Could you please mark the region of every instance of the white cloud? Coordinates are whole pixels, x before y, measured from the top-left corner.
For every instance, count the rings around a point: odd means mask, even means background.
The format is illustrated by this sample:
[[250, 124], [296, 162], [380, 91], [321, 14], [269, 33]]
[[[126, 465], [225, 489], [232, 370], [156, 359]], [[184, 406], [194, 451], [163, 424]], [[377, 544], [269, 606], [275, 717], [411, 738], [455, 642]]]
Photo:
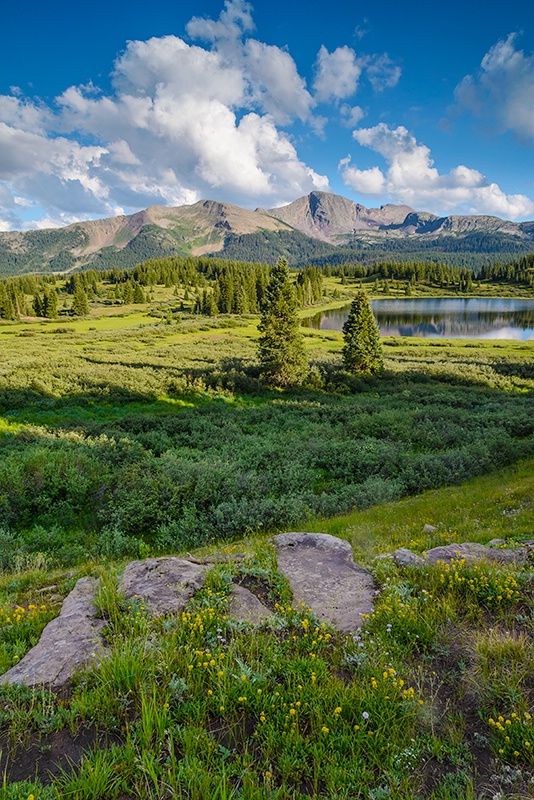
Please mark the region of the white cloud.
[[379, 56], [376, 56], [369, 61], [367, 68], [367, 76], [373, 88], [376, 92], [380, 92], [387, 88], [394, 88], [399, 82], [402, 72], [401, 67], [393, 62], [391, 58], [385, 53]]
[[213, 43], [225, 39], [238, 39], [243, 32], [253, 31], [254, 27], [252, 16], [252, 5], [244, 0], [225, 0], [224, 9], [217, 21], [206, 18], [195, 17], [191, 19], [186, 28], [188, 35], [194, 38]]
[[244, 47], [244, 70], [250, 82], [250, 90], [254, 101], [279, 124], [286, 124], [296, 117], [304, 121], [310, 119], [314, 102], [306, 87], [305, 82], [298, 72], [295, 62], [289, 54], [277, 47], [265, 44], [250, 38]]
[[34, 224], [61, 224], [69, 216], [106, 216], [159, 203], [179, 205], [210, 196], [246, 205], [278, 205], [315, 189], [328, 190], [328, 180], [301, 161], [289, 135], [278, 127], [299, 119], [320, 130], [323, 120], [312, 116], [314, 102], [289, 53], [251, 38], [252, 22], [250, 5], [242, 0], [228, 0], [218, 20], [194, 18], [187, 27], [189, 35], [211, 43], [206, 48], [172, 36], [130, 42], [113, 67], [112, 92], [105, 94], [92, 85], [68, 87], [55, 101], [54, 108], [25, 100], [18, 94], [0, 98], [0, 180], [4, 180], [7, 194], [0, 194], [0, 216], [4, 227], [24, 227], [28, 216], [6, 199], [15, 196], [29, 199], [35, 210]]
[[365, 115], [365, 113], [360, 106], [356, 106], [352, 107], [347, 104], [343, 104], [340, 108], [340, 112], [342, 116], [342, 121], [345, 126], [350, 127], [356, 127]]
[[459, 213], [494, 214], [513, 219], [522, 218], [534, 214], [534, 202], [524, 195], [506, 195], [496, 183], [491, 183], [480, 172], [462, 165], [455, 168], [447, 174], [440, 174], [434, 165], [429, 148], [422, 144], [418, 144], [414, 137], [403, 125], [391, 130], [384, 122], [374, 127], [358, 129], [352, 133], [358, 143], [369, 148], [383, 157], [388, 165], [387, 171], [376, 166], [362, 170], [350, 165], [346, 158], [340, 164], [343, 179], [355, 192], [383, 197], [384, 195], [394, 202], [404, 203], [421, 210], [436, 210], [440, 213]]
[[482, 60], [480, 68], [476, 75], [467, 75], [458, 86], [455, 93], [458, 108], [470, 110], [480, 117], [492, 119], [500, 130], [508, 130], [528, 139], [534, 138], [534, 54], [525, 55], [524, 51], [516, 48], [517, 33], [511, 33], [507, 38], [499, 41], [488, 51]]
[[[0, 96], [0, 180], [4, 189], [0, 194], [0, 225], [11, 228], [63, 223], [68, 220], [118, 214], [156, 204], [179, 205], [208, 197], [250, 206], [276, 206], [316, 189], [329, 190], [328, 180], [302, 161], [291, 136], [284, 128], [298, 121], [321, 137], [328, 118], [314, 113], [317, 103], [332, 102], [345, 125], [356, 126], [365, 114], [360, 106], [342, 103], [358, 90], [363, 72], [377, 91], [399, 79], [395, 67], [386, 55], [359, 56], [347, 45], [330, 52], [323, 46], [318, 54], [313, 96], [288, 51], [253, 38], [252, 6], [245, 0], [227, 0], [218, 19], [194, 17], [186, 27], [190, 42], [173, 35], [129, 42], [113, 66], [111, 91], [105, 93], [92, 84], [69, 86], [51, 103], [26, 99], [15, 86], [11, 95]], [[378, 174], [367, 176], [367, 187], [377, 186]]]
[[339, 47], [330, 54], [324, 44], [319, 51], [316, 64], [317, 73], [314, 83], [315, 97], [321, 102], [325, 102], [331, 99], [344, 99], [350, 97], [356, 92], [362, 69], [362, 61], [358, 59], [354, 50], [347, 46]]

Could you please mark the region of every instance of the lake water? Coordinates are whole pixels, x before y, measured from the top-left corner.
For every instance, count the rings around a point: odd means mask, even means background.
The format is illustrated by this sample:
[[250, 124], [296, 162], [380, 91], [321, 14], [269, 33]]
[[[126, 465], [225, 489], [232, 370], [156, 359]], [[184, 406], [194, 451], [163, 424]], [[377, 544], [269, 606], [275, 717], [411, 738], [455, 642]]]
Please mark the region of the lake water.
[[[433, 298], [408, 298], [370, 301], [382, 335], [387, 336], [409, 336], [443, 338], [513, 339], [526, 341], [534, 340], [534, 300], [509, 298]], [[341, 331], [350, 309], [350, 304], [338, 309], [321, 312], [302, 321], [305, 326], [320, 329]]]

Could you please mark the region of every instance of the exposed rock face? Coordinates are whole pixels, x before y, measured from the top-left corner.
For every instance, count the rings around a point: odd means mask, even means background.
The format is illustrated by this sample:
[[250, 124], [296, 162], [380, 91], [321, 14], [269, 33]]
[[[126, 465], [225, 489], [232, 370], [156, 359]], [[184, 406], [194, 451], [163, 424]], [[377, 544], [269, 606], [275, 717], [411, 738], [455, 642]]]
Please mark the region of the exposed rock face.
[[394, 225], [400, 225], [413, 210], [408, 206], [385, 205], [380, 208], [369, 209], [346, 198], [327, 192], [314, 191], [286, 206], [270, 209], [267, 213], [310, 236], [334, 243], [337, 236], [349, 235], [358, 231], [377, 230]]
[[125, 569], [119, 587], [124, 593], [127, 599], [138, 598], [144, 601], [146, 607], [156, 616], [174, 613], [181, 611], [187, 602], [204, 584], [206, 566], [192, 563], [185, 559], [174, 557], [164, 557], [131, 562]]
[[93, 578], [81, 578], [64, 602], [59, 616], [48, 623], [42, 633], [39, 643], [27, 653], [23, 660], [0, 677], [0, 681], [10, 683], [20, 683], [30, 687], [41, 685], [56, 691], [64, 689], [76, 669], [98, 660], [105, 655], [105, 646], [101, 633], [106, 623], [96, 618], [97, 611], [94, 606], [94, 596], [99, 582]]
[[482, 559], [493, 561], [501, 564], [512, 563], [520, 564], [525, 563], [528, 559], [528, 550], [525, 548], [512, 548], [503, 550], [489, 547], [481, 544], [470, 542], [458, 544], [451, 544], [437, 547], [427, 551], [425, 558], [428, 564], [434, 564], [438, 561], [446, 562], [454, 559], [463, 558], [469, 562], [473, 562]]
[[398, 566], [422, 566], [425, 562], [423, 558], [406, 548], [399, 548], [393, 552], [392, 556], [394, 563]]
[[303, 532], [283, 534], [274, 537], [273, 542], [276, 549], [279, 571], [289, 580], [296, 602], [303, 602], [308, 606], [322, 619], [331, 623], [339, 630], [347, 633], [359, 629], [362, 624], [362, 614], [371, 613], [374, 587], [373, 579], [369, 572], [354, 564], [351, 545], [345, 541], [329, 535]]
[[[445, 563], [462, 558], [471, 563], [481, 560], [487, 560], [502, 564], [514, 564], [519, 565], [527, 563], [532, 554], [533, 548], [529, 542], [525, 542], [523, 547], [501, 549], [471, 542], [438, 546], [427, 551], [424, 556], [419, 556], [405, 548], [399, 548], [387, 557], [391, 557], [398, 566], [423, 566], [427, 564], [433, 565], [439, 562]], [[505, 544], [503, 539], [492, 540], [491, 544]]]
[[235, 584], [232, 589], [228, 614], [239, 619], [254, 624], [259, 624], [266, 618], [272, 615], [272, 612], [249, 590], [242, 586]]

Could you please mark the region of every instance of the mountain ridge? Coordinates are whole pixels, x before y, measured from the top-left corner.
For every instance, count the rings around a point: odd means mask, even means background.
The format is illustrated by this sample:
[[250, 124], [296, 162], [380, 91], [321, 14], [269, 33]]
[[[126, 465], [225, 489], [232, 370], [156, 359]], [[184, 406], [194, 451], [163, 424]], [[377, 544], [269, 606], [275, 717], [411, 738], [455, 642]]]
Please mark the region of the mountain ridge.
[[286, 253], [306, 261], [315, 253], [323, 257], [378, 250], [393, 253], [432, 248], [445, 251], [476, 252], [476, 246], [489, 253], [505, 250], [534, 250], [534, 221], [517, 223], [488, 215], [453, 215], [442, 217], [404, 205], [385, 204], [377, 208], [368, 208], [340, 195], [324, 192], [311, 193], [279, 208], [247, 210], [232, 204], [214, 200], [201, 200], [191, 205], [172, 207], [154, 205], [133, 214], [75, 223], [65, 227], [0, 233], [0, 275], [34, 272], [65, 272], [90, 267], [130, 266], [152, 257], [199, 255], [216, 255], [250, 261], [246, 254], [252, 250], [260, 259]]

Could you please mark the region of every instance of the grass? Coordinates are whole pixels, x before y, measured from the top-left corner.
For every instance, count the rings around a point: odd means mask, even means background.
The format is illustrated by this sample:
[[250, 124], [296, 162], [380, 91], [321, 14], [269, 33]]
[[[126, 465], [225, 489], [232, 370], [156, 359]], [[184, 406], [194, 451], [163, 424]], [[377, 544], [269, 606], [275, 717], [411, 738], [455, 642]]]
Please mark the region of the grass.
[[[411, 800], [526, 798], [534, 793], [534, 690], [532, 565], [499, 567], [463, 563], [402, 569], [380, 556], [402, 546], [419, 553], [442, 543], [504, 539], [507, 547], [533, 536], [534, 459], [532, 455], [532, 344], [518, 342], [384, 339], [387, 373], [381, 381], [353, 381], [340, 370], [341, 335], [331, 331], [304, 331], [313, 370], [309, 385], [293, 393], [268, 392], [258, 383], [255, 362], [256, 317], [202, 318], [183, 315], [180, 322], [149, 317], [150, 306], [124, 316], [108, 315], [64, 324], [28, 322], [0, 325], [0, 436], [3, 528], [0, 532], [0, 674], [23, 657], [80, 576], [100, 576], [99, 613], [105, 619], [109, 658], [98, 667], [77, 675], [67, 697], [19, 687], [0, 687], [0, 797], [10, 800], [65, 798], [114, 800], [178, 798], [185, 800], [301, 800], [312, 797]], [[266, 535], [285, 528], [316, 531], [346, 538], [381, 590], [362, 632], [344, 638], [294, 602]], [[154, 620], [141, 605], [127, 603], [116, 590], [119, 571], [132, 558], [188, 550], [202, 554], [244, 552], [246, 559], [214, 566], [204, 587], [181, 614]], [[232, 619], [227, 612], [232, 582], [243, 580], [257, 587], [275, 611], [258, 629]], [[174, 302], [171, 294], [156, 286], [157, 303]], [[47, 772], [59, 747], [62, 772]]]
[[[344, 637], [316, 619], [307, 607], [293, 606], [287, 584], [277, 573], [273, 551], [264, 536], [244, 539], [222, 549], [247, 553], [245, 560], [213, 567], [205, 586], [179, 616], [153, 619], [142, 607], [125, 603], [114, 587], [121, 563], [87, 566], [103, 580], [97, 607], [108, 622], [106, 633], [111, 655], [99, 667], [78, 675], [69, 698], [61, 700], [40, 690], [1, 688], [0, 737], [16, 760], [36, 740], [45, 751], [52, 735], [95, 729], [103, 746], [90, 748], [49, 783], [46, 775], [28, 775], [28, 782], [6, 782], [3, 797], [46, 798], [272, 798], [292, 800], [309, 797], [390, 798], [397, 800], [529, 796], [533, 786], [532, 732], [534, 665], [530, 644], [533, 605], [531, 568], [464, 565], [400, 569], [375, 555], [403, 544], [419, 551], [436, 542], [464, 539], [454, 532], [462, 518], [468, 526], [478, 519], [479, 529], [471, 538], [482, 542], [501, 535], [511, 544], [522, 537], [534, 491], [532, 460], [458, 487], [448, 488], [308, 527], [348, 537], [357, 547], [360, 562], [370, 568], [380, 589], [373, 612], [358, 637]], [[232, 619], [227, 611], [230, 586], [244, 575], [255, 576], [269, 592], [276, 613], [258, 629]], [[10, 601], [25, 607], [43, 582], [59, 578], [44, 571], [22, 582], [23, 573], [2, 576], [2, 586], [11, 586]], [[420, 534], [428, 520], [439, 523], [431, 541]], [[214, 552], [214, 544], [198, 552]]]

